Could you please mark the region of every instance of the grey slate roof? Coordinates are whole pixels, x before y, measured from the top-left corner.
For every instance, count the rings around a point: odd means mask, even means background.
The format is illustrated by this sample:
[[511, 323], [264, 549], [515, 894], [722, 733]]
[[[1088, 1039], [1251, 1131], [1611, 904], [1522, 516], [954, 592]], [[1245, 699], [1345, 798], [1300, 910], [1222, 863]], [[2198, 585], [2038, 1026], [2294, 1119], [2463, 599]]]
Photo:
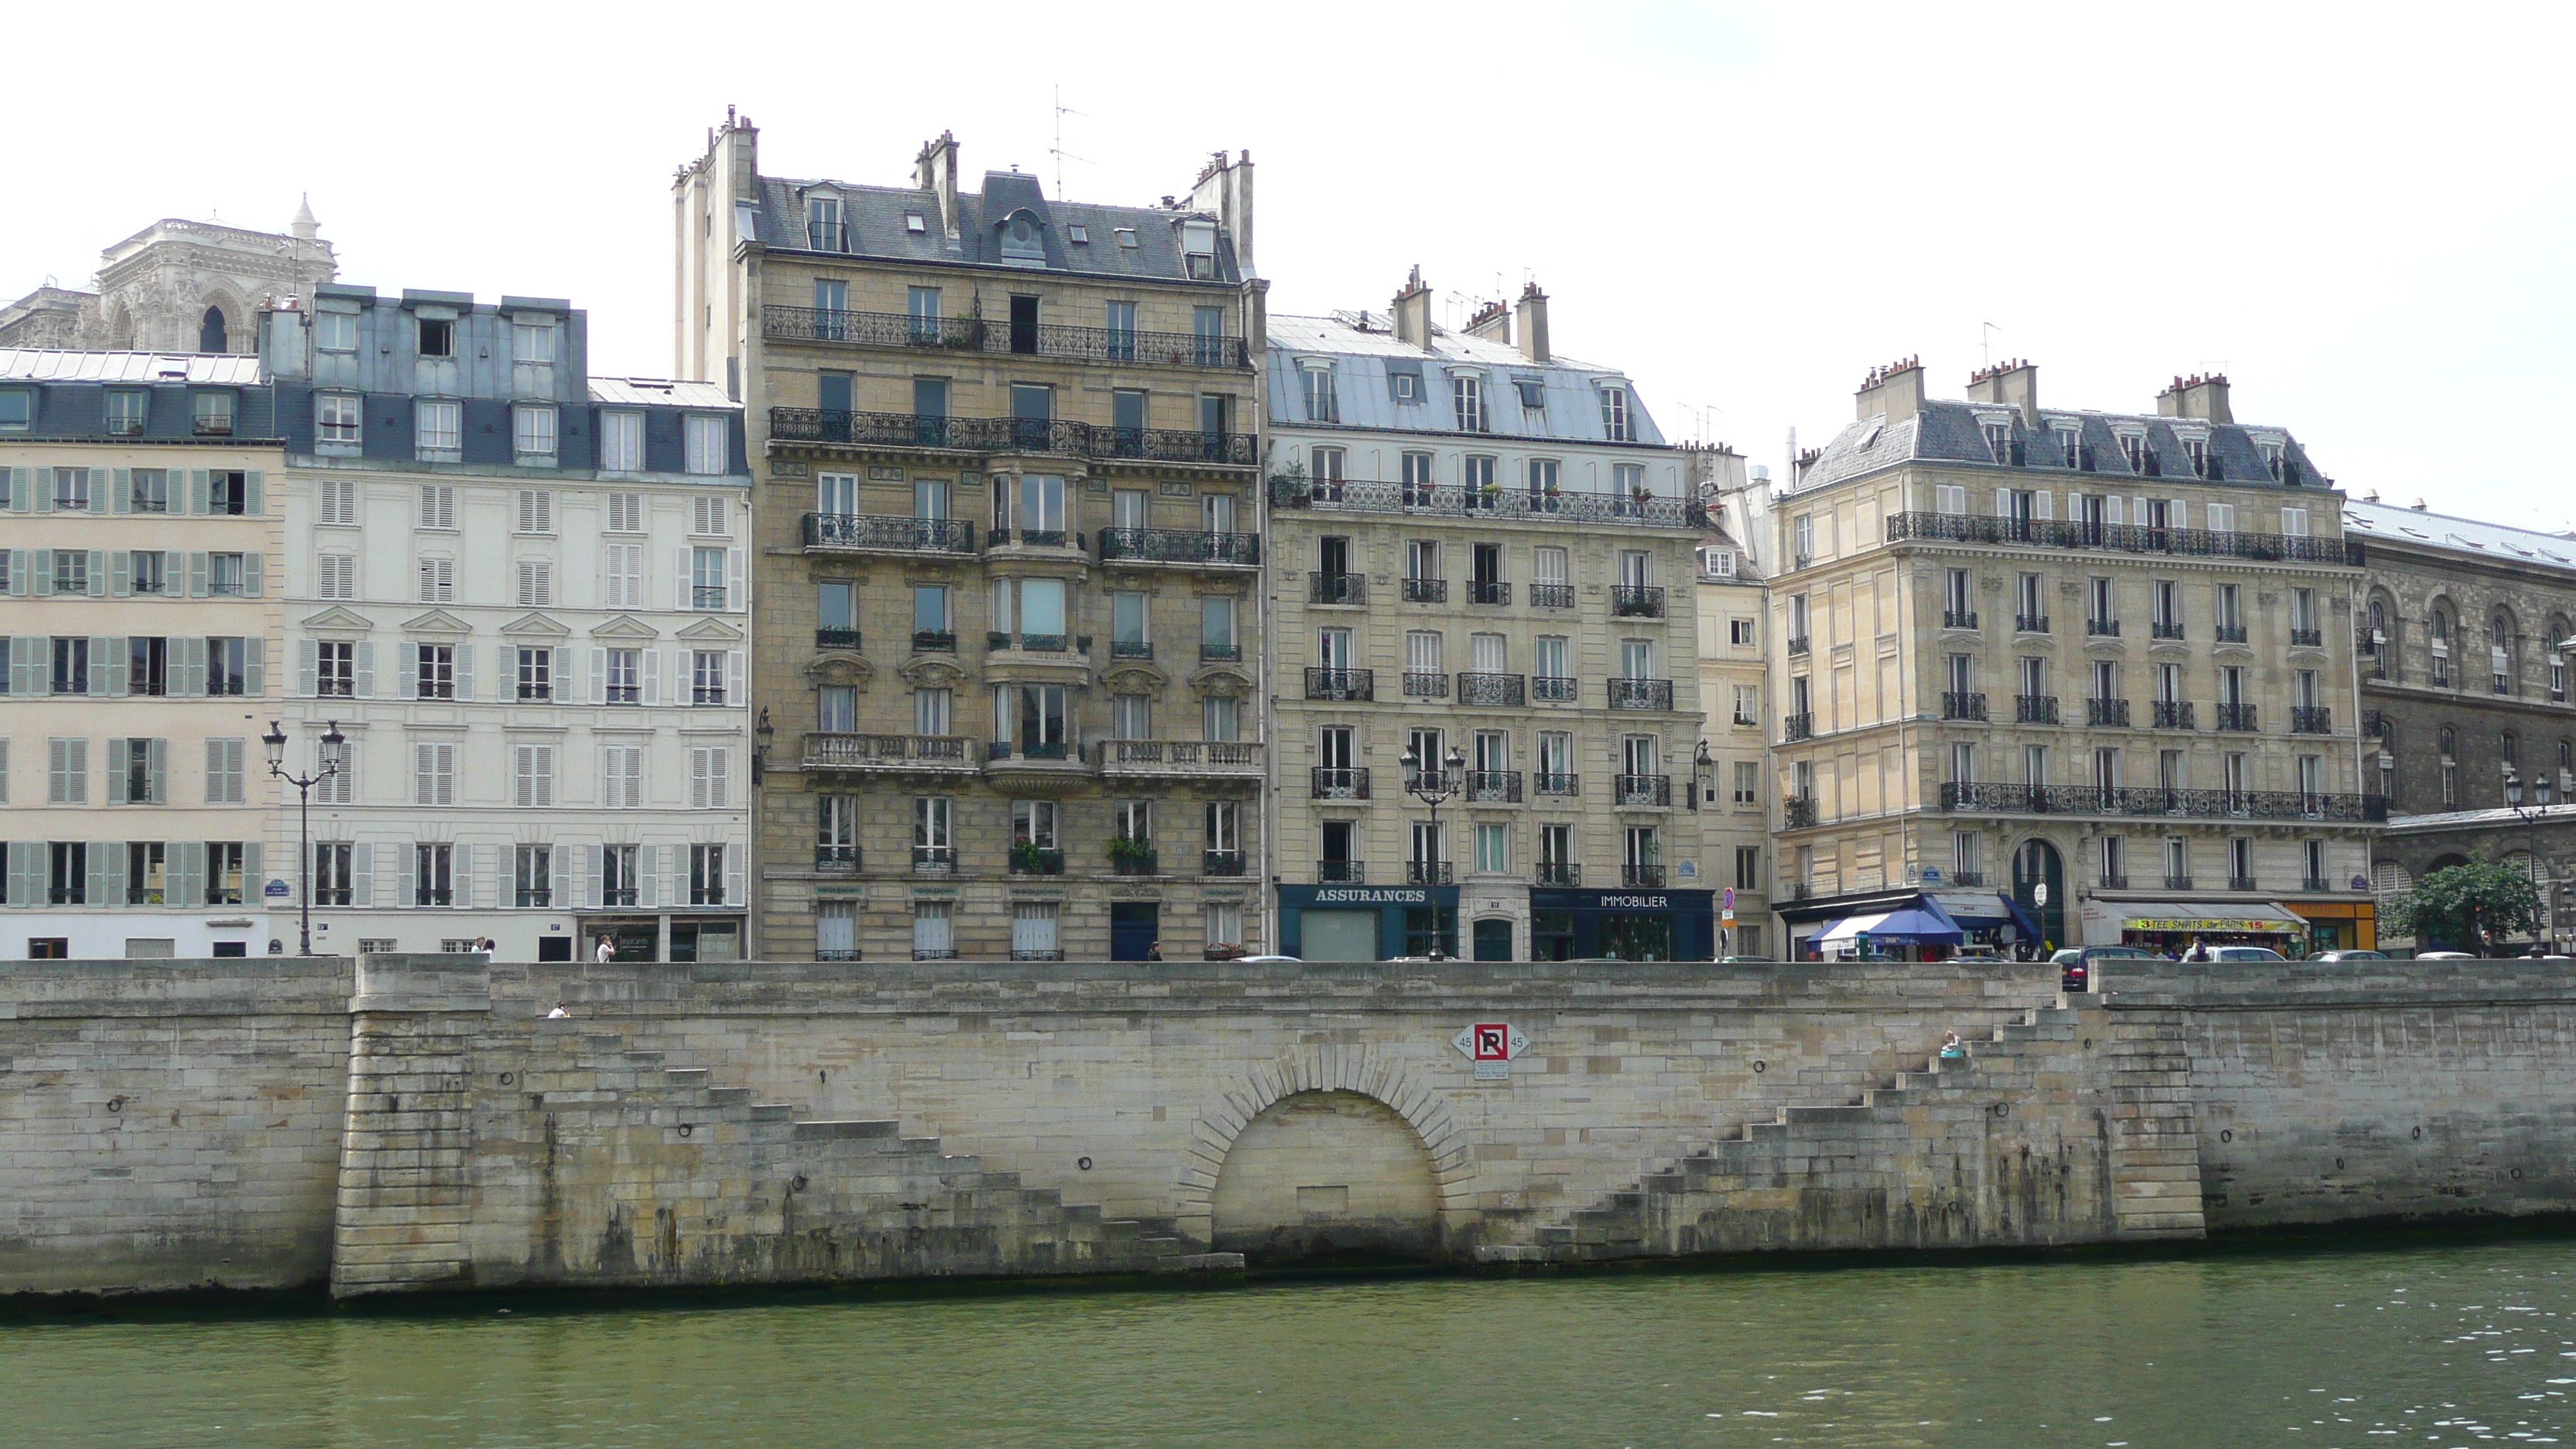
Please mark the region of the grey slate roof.
[[2344, 517], [2349, 537], [2481, 557], [2504, 563], [2576, 574], [2576, 538], [2368, 501], [2347, 501]]
[[[2144, 477], [2131, 470], [2118, 438], [2122, 428], [2141, 428], [2162, 466], [2158, 484], [2198, 484], [2173, 418], [2080, 410], [2041, 409], [2042, 428], [2030, 429], [2015, 408], [1953, 400], [1927, 400], [1913, 416], [1883, 416], [1857, 420], [1837, 434], [1795, 484], [1796, 491], [1808, 491], [1904, 461], [1929, 461], [1998, 466], [1983, 429], [1986, 417], [2006, 417], [2014, 440], [2024, 444], [2025, 469], [2037, 475], [2123, 479]], [[2282, 444], [2284, 460], [2294, 461], [2313, 487], [2331, 486], [2286, 430], [2228, 423], [2206, 425], [2209, 454], [2219, 461], [2225, 484], [2261, 486], [2271, 478], [2255, 436]], [[2096, 466], [2090, 475], [2066, 468], [2054, 433], [2061, 424], [2075, 425]]]
[[[1458, 433], [1446, 368], [1472, 364], [1484, 373], [1488, 431], [1464, 436], [1609, 443], [1596, 384], [1615, 381], [1629, 391], [1629, 419], [1634, 443], [1661, 446], [1666, 440], [1622, 371], [1558, 356], [1546, 364], [1532, 363], [1512, 345], [1434, 328], [1428, 349], [1396, 339], [1384, 315], [1345, 313], [1326, 318], [1274, 315], [1268, 321], [1268, 409], [1272, 425]], [[1307, 415], [1304, 382], [1297, 374], [1300, 358], [1332, 360], [1339, 419], [1320, 424]], [[1535, 412], [1522, 408], [1517, 379], [1534, 379], [1543, 385], [1543, 407]], [[1413, 403], [1396, 402], [1391, 376], [1408, 371], [1420, 380]]]
[[[959, 250], [949, 251], [936, 192], [902, 187], [865, 186], [822, 180], [763, 177], [756, 238], [770, 250], [809, 250], [805, 199], [815, 192], [840, 197], [849, 231], [849, 255], [880, 260], [1025, 266], [1002, 257], [997, 229], [1015, 210], [1028, 209], [1041, 227], [1047, 270], [1086, 275], [1176, 281], [1189, 280], [1178, 233], [1183, 220], [1216, 221], [1209, 212], [1050, 201], [1036, 177], [1018, 172], [987, 172], [982, 193], [959, 192]], [[1230, 237], [1220, 225], [1217, 237], [1217, 281], [1229, 284], [1241, 281]], [[1120, 246], [1115, 232], [1122, 228], [1135, 231], [1137, 247]], [[923, 217], [923, 233], [910, 232], [906, 215]], [[1083, 226], [1089, 240], [1073, 243], [1069, 227]]]

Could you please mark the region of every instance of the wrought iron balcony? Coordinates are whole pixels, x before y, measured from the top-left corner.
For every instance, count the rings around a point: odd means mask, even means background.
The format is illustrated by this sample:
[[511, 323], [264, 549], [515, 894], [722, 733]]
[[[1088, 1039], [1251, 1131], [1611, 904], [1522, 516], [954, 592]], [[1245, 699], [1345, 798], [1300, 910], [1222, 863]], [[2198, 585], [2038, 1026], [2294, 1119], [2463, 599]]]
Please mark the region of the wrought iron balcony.
[[2016, 616], [2016, 628], [2018, 632], [2043, 634], [2051, 632], [2049, 616], [2043, 615], [2020, 614]]
[[1416, 885], [1448, 885], [1454, 883], [1454, 870], [1452, 862], [1415, 860], [1407, 862], [1406, 883]]
[[2254, 892], [2259, 890], [2257, 879], [2251, 876], [2238, 876], [2232, 875], [2228, 878], [2227, 889], [2232, 892]]
[[806, 224], [807, 250], [823, 252], [845, 253], [849, 251], [849, 231], [847, 223], [810, 221]]
[[1150, 562], [1195, 565], [1257, 566], [1261, 562], [1258, 534], [1163, 528], [1111, 528], [1098, 531], [1099, 557], [1104, 561]]
[[1319, 767], [1310, 767], [1310, 793], [1314, 799], [1348, 800], [1370, 800], [1370, 770], [1366, 767]]
[[864, 868], [862, 848], [854, 844], [817, 844], [814, 853], [814, 868], [817, 872], [833, 874], [857, 874]]
[[2130, 725], [2130, 701], [2123, 699], [2087, 699], [2087, 722], [2089, 726], [2125, 728]]
[[1813, 713], [1799, 713], [1785, 716], [1783, 720], [1783, 743], [1795, 743], [1813, 738]]
[[1928, 540], [2151, 554], [2244, 558], [2265, 561], [2300, 561], [2359, 567], [2363, 561], [2362, 543], [2338, 538], [2218, 531], [2137, 525], [2096, 524], [2080, 520], [2033, 520], [1939, 513], [1899, 513], [1886, 518], [1886, 541]]
[[911, 953], [911, 958], [917, 961], [928, 960], [957, 960], [957, 953], [954, 948], [914, 947]]
[[1357, 573], [1339, 573], [1309, 572], [1309, 604], [1343, 605], [1361, 605], [1367, 602], [1366, 575]]
[[2386, 801], [2377, 796], [2276, 791], [2178, 790], [2155, 787], [2046, 786], [1952, 782], [1941, 786], [1941, 809], [1987, 812], [2121, 817], [2354, 822], [2385, 821]]
[[939, 630], [915, 630], [912, 636], [912, 648], [918, 652], [939, 652], [954, 653], [956, 649], [956, 636], [953, 631]]
[[1666, 679], [1613, 678], [1607, 681], [1608, 708], [1615, 710], [1649, 710], [1670, 711], [1673, 707], [1673, 681]]
[[1312, 700], [1358, 702], [1374, 701], [1373, 671], [1368, 669], [1336, 669], [1309, 667], [1304, 670], [1305, 699]]
[[975, 551], [974, 524], [965, 520], [855, 514], [804, 514], [802, 521], [803, 547], [908, 553], [971, 554]]
[[1700, 527], [1708, 515], [1698, 503], [1683, 499], [1540, 490], [1471, 488], [1374, 481], [1274, 477], [1269, 481], [1272, 508], [1373, 512], [1414, 515], [1440, 515], [1570, 524], [1596, 523], [1676, 529]]
[[1409, 698], [1425, 698], [1444, 699], [1449, 696], [1450, 677], [1445, 673], [1407, 670], [1402, 675], [1402, 693]]
[[818, 963], [848, 963], [857, 962], [863, 959], [861, 952], [854, 948], [818, 948], [814, 952], [813, 959]]
[[1972, 610], [1945, 609], [1943, 615], [1943, 629], [1974, 630], [1979, 627], [1977, 611]]
[[2293, 647], [2322, 647], [2322, 630], [2315, 628], [2301, 628], [2293, 627], [2290, 631], [2290, 642]]
[[1318, 883], [1338, 883], [1365, 884], [1367, 877], [1367, 869], [1364, 862], [1352, 860], [1322, 860], [1317, 862], [1316, 879]]
[[1457, 674], [1457, 700], [1460, 704], [1495, 707], [1520, 707], [1526, 703], [1525, 679], [1522, 675], [1470, 671]]
[[1783, 830], [1810, 828], [1818, 823], [1818, 806], [1815, 798], [1794, 796], [1783, 799]]
[[1613, 585], [1611, 591], [1612, 616], [1622, 618], [1665, 618], [1665, 590], [1659, 586]]
[[953, 875], [956, 861], [955, 847], [915, 845], [911, 850], [912, 869], [915, 874], [928, 875]]
[[2337, 889], [2329, 879], [2311, 876], [2302, 878], [2300, 893], [2311, 894], [2326, 893]]
[[2057, 696], [2033, 695], [2016, 695], [2016, 722], [2024, 724], [2056, 724], [2060, 722], [2059, 703]]
[[[1249, 366], [1247, 342], [1239, 337], [1048, 324], [1018, 325], [975, 318], [918, 317], [900, 314], [764, 305], [763, 332], [767, 338], [907, 349], [983, 351], [1132, 364], [1207, 369], [1239, 369]], [[818, 244], [810, 250], [848, 252], [846, 225], [817, 231]]]
[[1581, 868], [1578, 862], [1539, 861], [1535, 869], [1535, 884], [1542, 887], [1579, 887], [1581, 883]]
[[1154, 657], [1154, 646], [1150, 640], [1128, 640], [1112, 639], [1109, 652], [1113, 659], [1134, 659], [1149, 660]]
[[1614, 777], [1613, 805], [1617, 808], [1665, 808], [1671, 805], [1671, 777], [1663, 774], [1621, 774]]
[[2187, 874], [2167, 874], [2164, 878], [2164, 887], [2169, 890], [2194, 890], [2194, 878]]
[[1010, 874], [1061, 875], [1064, 867], [1064, 854], [1062, 850], [1015, 843], [1009, 852], [1008, 869]]
[[2152, 640], [2171, 640], [2177, 641], [2185, 639], [2185, 626], [2181, 620], [2171, 621], [2151, 621], [2150, 636]]
[[1014, 961], [1037, 962], [1060, 962], [1066, 959], [1065, 951], [1061, 948], [1015, 947], [1010, 950], [1010, 959]]
[[2125, 890], [2129, 888], [2128, 876], [2124, 873], [2105, 872], [2098, 877], [2098, 888], [2109, 890]]
[[1982, 692], [1945, 691], [1942, 697], [1942, 717], [1946, 720], [1966, 720], [1983, 721], [1988, 718], [1987, 696]]
[[2088, 637], [2119, 637], [2121, 633], [2120, 622], [2114, 619], [2088, 618], [2086, 626]]
[[987, 650], [992, 652], [1013, 651], [1025, 654], [1058, 655], [1075, 653], [1088, 654], [1091, 647], [1091, 636], [1074, 636], [1058, 633], [1021, 633], [1016, 635], [1002, 631], [987, 631], [985, 638]]
[[1263, 774], [1263, 742], [1253, 741], [1156, 740], [1116, 739], [1098, 741], [1094, 747], [1103, 774], [1112, 777], [1152, 777], [1257, 779]]
[[1953, 870], [1947, 878], [1951, 884], [1963, 887], [1981, 887], [1988, 884], [1987, 874], [1979, 870]]
[[1401, 582], [1401, 598], [1408, 602], [1445, 602], [1447, 598], [1447, 580], [1440, 578], [1406, 577]]
[[1530, 695], [1536, 702], [1573, 703], [1579, 699], [1578, 679], [1568, 676], [1534, 676], [1530, 681]]
[[1238, 644], [1208, 642], [1203, 640], [1199, 647], [1199, 657], [1202, 662], [1226, 662], [1241, 661], [1243, 648]]
[[2152, 703], [2153, 724], [2156, 729], [2192, 730], [2196, 728], [2196, 712], [2194, 703], [2186, 701], [2156, 701]]
[[2311, 707], [2294, 706], [2290, 710], [2290, 732], [2306, 734], [2329, 734], [2333, 732], [2330, 707], [2319, 706]]
[[1512, 598], [1512, 585], [1508, 582], [1493, 580], [1470, 580], [1468, 587], [1468, 603], [1472, 605], [1499, 606], [1509, 606]]
[[2216, 706], [2216, 716], [2214, 728], [2220, 731], [2253, 732], [2258, 730], [2256, 705], [2248, 703], [2221, 703]]
[[1241, 877], [1246, 873], [1247, 863], [1245, 852], [1238, 850], [1207, 850], [1202, 852], [1202, 875], [1212, 877]]
[[1159, 873], [1159, 853], [1149, 846], [1121, 850], [1113, 846], [1110, 858], [1112, 874], [1120, 876], [1150, 876]]
[[966, 418], [912, 414], [778, 407], [770, 409], [771, 437], [777, 441], [910, 450], [931, 449], [980, 453], [1049, 453], [1097, 459], [1250, 467], [1258, 463], [1259, 453], [1254, 434], [1118, 427], [1052, 419]]
[[1575, 589], [1571, 584], [1552, 584], [1543, 583], [1531, 585], [1530, 602], [1533, 607], [1548, 608], [1572, 608], [1575, 604]]
[[1805, 635], [1791, 636], [1786, 642], [1787, 653], [1791, 656], [1804, 656], [1810, 654], [1810, 637]]
[[855, 651], [862, 649], [862, 638], [860, 629], [845, 627], [818, 627], [815, 632], [815, 648]]
[[1536, 772], [1532, 776], [1532, 788], [1537, 795], [1575, 797], [1580, 795], [1580, 775], [1573, 773]]
[[1087, 545], [1084, 535], [1078, 531], [1055, 529], [1011, 528], [1004, 525], [987, 529], [985, 546], [989, 549], [1085, 549]]
[[969, 737], [835, 732], [811, 732], [803, 736], [802, 764], [806, 769], [854, 769], [890, 772], [940, 773], [973, 773], [977, 767], [973, 742]]
[[1523, 799], [1523, 777], [1520, 771], [1470, 770], [1465, 773], [1464, 799], [1469, 803], [1520, 803]]
[[1666, 884], [1666, 869], [1662, 864], [1628, 863], [1622, 866], [1622, 886], [1634, 888], [1663, 888]]
[[2223, 644], [2243, 644], [2247, 642], [2247, 628], [2242, 624], [2233, 624], [2221, 623], [2213, 627], [2213, 638], [2215, 642]]

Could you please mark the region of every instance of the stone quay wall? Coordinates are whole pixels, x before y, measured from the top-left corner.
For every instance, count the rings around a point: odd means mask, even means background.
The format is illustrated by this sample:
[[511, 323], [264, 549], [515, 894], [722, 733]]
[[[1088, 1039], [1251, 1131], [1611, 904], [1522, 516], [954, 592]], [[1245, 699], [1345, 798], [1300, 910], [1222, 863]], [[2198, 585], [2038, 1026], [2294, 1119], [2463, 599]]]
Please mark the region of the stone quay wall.
[[[437, 955], [360, 960], [28, 963], [0, 976], [0, 1294], [331, 1286], [341, 1297], [455, 1289], [1186, 1272], [1325, 1255], [1551, 1264], [1722, 1252], [2076, 1245], [2349, 1220], [2567, 1212], [2576, 1176], [2560, 1166], [2576, 1128], [2576, 981], [2537, 962], [2409, 963], [2242, 974], [2167, 965], [2109, 977], [2102, 995], [2061, 997], [2049, 968], [2004, 964], [1961, 975], [1910, 965], [1235, 964], [921, 963], [874, 971], [804, 963], [528, 966]], [[1503, 1026], [1518, 1055], [1480, 1068], [1457, 1043], [1477, 1024]], [[1966, 1040], [1961, 1058], [1936, 1057], [1945, 1031]]]

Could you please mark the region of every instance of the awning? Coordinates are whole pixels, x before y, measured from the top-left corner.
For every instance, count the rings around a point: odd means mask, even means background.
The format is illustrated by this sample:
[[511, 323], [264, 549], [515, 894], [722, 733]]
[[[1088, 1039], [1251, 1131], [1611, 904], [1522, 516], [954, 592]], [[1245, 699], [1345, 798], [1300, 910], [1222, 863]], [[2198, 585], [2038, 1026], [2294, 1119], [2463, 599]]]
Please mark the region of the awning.
[[1964, 935], [1936, 904], [1926, 901], [1922, 907], [1853, 916], [1834, 923], [1808, 940], [1811, 945], [1848, 941], [1866, 933], [1872, 940], [1912, 944], [1957, 945]]
[[1999, 892], [1954, 891], [1924, 894], [1923, 900], [1934, 904], [1958, 926], [1967, 930], [1980, 930], [2013, 927], [2019, 939], [2037, 941], [2042, 936], [2037, 922], [2018, 902]]
[[2188, 933], [2296, 934], [2307, 931], [2305, 919], [2272, 903], [2194, 903], [2118, 902], [2107, 903], [2122, 930]]

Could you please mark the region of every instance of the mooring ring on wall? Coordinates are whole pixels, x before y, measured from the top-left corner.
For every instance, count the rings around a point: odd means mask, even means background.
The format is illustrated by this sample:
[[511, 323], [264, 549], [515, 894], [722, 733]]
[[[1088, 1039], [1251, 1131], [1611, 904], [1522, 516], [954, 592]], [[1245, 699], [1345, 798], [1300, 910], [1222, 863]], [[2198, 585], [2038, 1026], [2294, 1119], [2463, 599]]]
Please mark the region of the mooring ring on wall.
[[1991, 1113], [1999, 1118], [2008, 1116], [2010, 1112], [2010, 1104], [2006, 1102], [1997, 1102], [1992, 1105]]
[[1093, 1159], [1087, 1155], [1077, 1158], [1077, 1168], [1082, 1171], [1090, 1171], [1093, 1166]]
[[2223, 1129], [2219, 1135], [2222, 1143], [2232, 1142], [2233, 1138], [2232, 1129]]
[[2522, 1179], [2524, 1173], [2520, 1167], [2510, 1168], [2510, 1177], [2514, 1180], [2518, 1181]]
[[514, 1074], [509, 1072], [505, 1072], [500, 1075], [499, 1080], [502, 1085], [506, 1086], [514, 1084]]
[[681, 1124], [678, 1128], [678, 1135], [685, 1138], [693, 1134], [693, 1124]]
[[121, 1113], [127, 1099], [121, 1095], [109, 1100], [106, 1104], [107, 1109], [112, 1113]]
[[2421, 1126], [2419, 1125], [2412, 1129], [2412, 1138], [2419, 1141], [2423, 1135]]
[[1765, 1072], [1767, 1068], [1767, 1062], [1758, 1059], [1753, 1062], [1752, 1067], [1753, 1071], [1758, 1074]]
[[802, 1173], [792, 1179], [790, 1186], [791, 1191], [803, 1191], [807, 1189], [809, 1181], [808, 1177]]

